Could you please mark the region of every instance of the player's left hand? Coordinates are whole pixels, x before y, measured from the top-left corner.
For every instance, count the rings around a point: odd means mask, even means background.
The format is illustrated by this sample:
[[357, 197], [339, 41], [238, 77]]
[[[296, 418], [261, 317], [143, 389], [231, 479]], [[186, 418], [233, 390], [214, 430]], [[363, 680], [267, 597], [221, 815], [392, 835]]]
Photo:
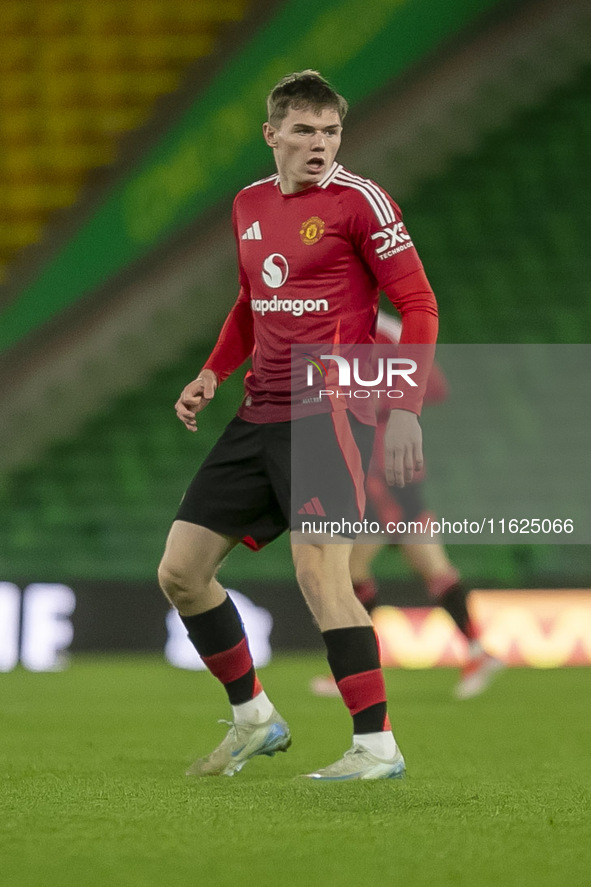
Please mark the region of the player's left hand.
[[403, 487], [412, 481], [415, 473], [423, 468], [422, 431], [416, 414], [405, 409], [392, 409], [387, 423], [384, 440], [384, 459], [387, 484]]

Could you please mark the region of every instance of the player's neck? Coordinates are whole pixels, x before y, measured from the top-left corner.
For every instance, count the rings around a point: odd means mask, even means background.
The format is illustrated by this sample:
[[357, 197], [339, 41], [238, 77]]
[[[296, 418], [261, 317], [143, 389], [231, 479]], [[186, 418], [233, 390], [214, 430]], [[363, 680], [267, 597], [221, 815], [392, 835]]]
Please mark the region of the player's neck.
[[316, 183], [302, 183], [279, 174], [279, 189], [283, 195], [289, 195], [296, 194], [309, 189], [315, 187]]

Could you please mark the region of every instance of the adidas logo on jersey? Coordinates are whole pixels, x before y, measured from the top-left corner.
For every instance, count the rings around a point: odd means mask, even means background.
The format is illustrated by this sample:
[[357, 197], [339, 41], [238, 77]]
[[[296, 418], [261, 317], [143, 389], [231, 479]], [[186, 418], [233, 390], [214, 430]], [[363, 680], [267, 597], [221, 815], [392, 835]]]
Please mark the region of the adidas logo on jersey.
[[244, 240], [262, 240], [262, 235], [260, 226], [260, 222], [257, 220], [242, 234], [241, 239]]

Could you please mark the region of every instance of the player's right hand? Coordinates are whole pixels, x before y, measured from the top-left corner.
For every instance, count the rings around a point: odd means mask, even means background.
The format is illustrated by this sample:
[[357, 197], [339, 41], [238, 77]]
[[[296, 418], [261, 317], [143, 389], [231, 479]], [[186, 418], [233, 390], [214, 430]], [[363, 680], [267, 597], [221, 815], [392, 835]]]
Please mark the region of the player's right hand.
[[206, 407], [214, 397], [218, 382], [215, 374], [212, 370], [203, 369], [197, 378], [185, 386], [175, 406], [177, 416], [187, 429], [193, 432], [197, 431], [196, 414]]

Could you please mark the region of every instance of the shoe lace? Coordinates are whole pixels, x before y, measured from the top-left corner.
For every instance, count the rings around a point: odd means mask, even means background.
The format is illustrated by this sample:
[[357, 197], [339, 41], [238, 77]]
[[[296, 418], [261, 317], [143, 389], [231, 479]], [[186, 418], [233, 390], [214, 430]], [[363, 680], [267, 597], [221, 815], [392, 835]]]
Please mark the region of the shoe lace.
[[357, 755], [362, 755], [367, 753], [367, 750], [361, 746], [355, 745], [348, 750], [344, 753], [343, 758], [351, 757], [355, 757]]
[[352, 764], [350, 759], [357, 758], [363, 755], [367, 751], [360, 746], [354, 745], [344, 753], [342, 758], [325, 769], [329, 772], [337, 774], [350, 772], [351, 768], [356, 768], [360, 765], [358, 763]]
[[244, 725], [224, 719], [218, 719], [218, 723], [226, 725], [230, 728], [221, 744], [223, 745], [229, 743], [227, 742], [239, 741], [243, 740], [245, 736], [248, 736], [249, 725], [245, 724]]
[[224, 748], [228, 745], [238, 740], [238, 729], [237, 725], [233, 722], [225, 719], [218, 719], [218, 723], [226, 725], [230, 728], [226, 735], [219, 745], [217, 750]]

